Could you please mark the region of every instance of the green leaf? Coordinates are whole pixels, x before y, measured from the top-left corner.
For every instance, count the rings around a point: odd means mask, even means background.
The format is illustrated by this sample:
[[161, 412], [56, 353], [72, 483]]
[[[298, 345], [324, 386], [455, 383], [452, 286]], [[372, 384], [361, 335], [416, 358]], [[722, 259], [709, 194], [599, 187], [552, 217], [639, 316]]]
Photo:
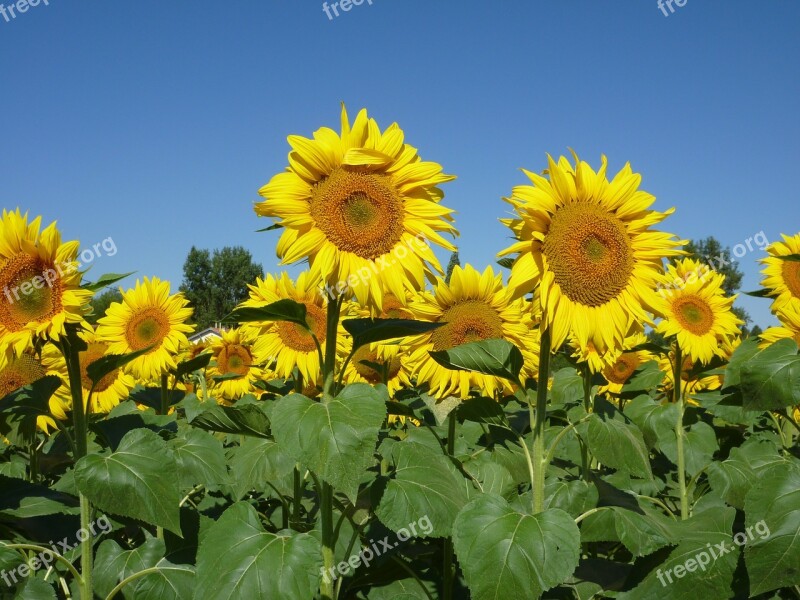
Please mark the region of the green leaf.
[[248, 503], [237, 503], [226, 510], [217, 522], [209, 528], [199, 547], [197, 559], [197, 579], [194, 600], [229, 600], [265, 598], [309, 599], [314, 597], [319, 587], [322, 557], [318, 542], [311, 535], [285, 531], [277, 535], [264, 531], [256, 512]]
[[[165, 551], [165, 541], [149, 536], [142, 545], [130, 550], [123, 550], [116, 541], [109, 539], [102, 541], [97, 550], [93, 574], [95, 591], [104, 598], [112, 591], [114, 587], [124, 579], [140, 571], [155, 566], [164, 555]], [[134, 598], [133, 591], [134, 586], [123, 588], [123, 593], [126, 598]]]
[[569, 367], [565, 367], [554, 374], [551, 392], [552, 403], [555, 405], [564, 405], [578, 402], [582, 402], [584, 393], [583, 386], [583, 379], [579, 373], [573, 368]]
[[431, 357], [438, 363], [448, 369], [455, 370], [471, 371], [499, 377], [515, 382], [519, 382], [519, 374], [524, 362], [521, 352], [516, 346], [503, 339], [490, 339], [461, 345], [448, 350], [430, 352]]
[[781, 588], [800, 585], [800, 463], [795, 460], [774, 467], [760, 477], [757, 485], [751, 488], [745, 499], [745, 516], [747, 539], [745, 550], [745, 562], [750, 581], [750, 594], [753, 596]]
[[458, 409], [458, 417], [463, 420], [504, 427], [508, 426], [507, 418], [500, 403], [490, 398], [481, 396], [467, 399], [459, 404]]
[[45, 515], [62, 514], [76, 514], [77, 501], [74, 497], [54, 491], [42, 485], [36, 484], [20, 479], [0, 475], [0, 516], [10, 517], [14, 519], [26, 519]]
[[376, 511], [378, 518], [393, 531], [397, 532], [417, 520], [421, 514], [429, 518], [431, 525], [429, 532], [420, 531], [418, 537], [449, 537], [452, 532], [453, 521], [468, 500], [464, 485], [464, 479], [449, 460], [441, 453], [419, 443], [407, 442], [395, 444], [392, 448], [392, 458], [395, 465], [394, 477], [388, 483]]
[[399, 319], [385, 319], [355, 318], [341, 321], [344, 329], [353, 336], [353, 350], [370, 343], [380, 342], [392, 339], [423, 334], [434, 330], [444, 325], [444, 323], [434, 323], [422, 321]]
[[510, 257], [505, 257], [496, 261], [498, 265], [499, 265], [504, 268], [510, 269], [512, 268], [515, 261], [515, 259]]
[[678, 414], [678, 406], [673, 403], [664, 404], [657, 402], [647, 395], [642, 395], [635, 398], [626, 404], [623, 413], [637, 425], [642, 432], [645, 441], [649, 448], [653, 448], [659, 440], [673, 434]]
[[196, 573], [193, 567], [186, 565], [176, 565], [166, 560], [161, 560], [155, 565], [159, 571], [144, 576], [134, 582], [132, 597], [136, 600], [163, 600], [167, 598], [191, 598], [195, 590]]
[[92, 382], [96, 384], [106, 376], [129, 363], [140, 356], [146, 354], [152, 350], [152, 346], [133, 352], [121, 355], [111, 354], [106, 355], [91, 363], [86, 368], [87, 375]]
[[664, 372], [660, 369], [656, 361], [649, 361], [638, 369], [632, 376], [629, 381], [625, 383], [622, 390], [624, 394], [638, 394], [655, 389], [662, 381], [665, 376]]
[[741, 385], [743, 397], [743, 408], [747, 410], [776, 410], [789, 406], [800, 404], [800, 357], [797, 350], [797, 344], [790, 338], [775, 343], [757, 354], [744, 364], [741, 370]]
[[624, 471], [648, 479], [652, 478], [648, 451], [641, 432], [635, 425], [626, 423], [612, 418], [603, 419], [596, 412], [589, 417], [588, 432], [585, 441], [593, 454], [600, 462], [615, 469]]
[[733, 448], [725, 461], [711, 463], [707, 470], [710, 486], [726, 503], [744, 511], [745, 503], [745, 497], [753, 485], [757, 483], [761, 474], [784, 461], [777, 447], [771, 443], [766, 443], [753, 438], [738, 448]]
[[78, 489], [99, 509], [110, 513], [129, 517], [162, 527], [180, 535], [179, 503], [180, 499], [177, 467], [174, 456], [164, 441], [155, 433], [146, 429], [137, 429], [125, 435], [116, 452], [106, 456], [91, 454], [79, 460], [75, 468], [75, 479]]
[[91, 291], [96, 292], [115, 283], [124, 279], [129, 276], [134, 274], [136, 272], [131, 272], [124, 274], [119, 274], [111, 273], [102, 275], [96, 282], [83, 285], [82, 288]]
[[230, 462], [235, 499], [240, 499], [250, 490], [264, 491], [269, 481], [274, 484], [293, 472], [295, 461], [284, 452], [275, 441], [250, 437], [244, 439], [239, 447], [234, 450]]
[[61, 379], [53, 374], [39, 379], [29, 385], [16, 389], [0, 400], [0, 412], [7, 412], [31, 417], [46, 416], [50, 414], [49, 399], [61, 385]]
[[309, 328], [306, 319], [306, 314], [307, 310], [305, 305], [290, 299], [283, 299], [261, 307], [239, 307], [223, 319], [225, 321], [234, 321], [238, 323], [257, 322], [269, 322], [278, 321], [289, 322], [297, 324], [308, 330]]
[[[712, 427], [700, 420], [686, 430], [684, 441], [685, 464], [686, 472], [693, 477], [710, 464], [714, 453], [719, 449], [716, 433]], [[659, 448], [670, 461], [677, 465], [677, 439], [673, 430], [659, 441]]]
[[207, 432], [197, 429], [185, 429], [180, 432], [180, 435], [169, 442], [169, 446], [173, 449], [179, 472], [181, 485], [185, 487], [191, 487], [200, 484], [210, 487], [215, 487], [228, 484], [230, 480], [226, 464], [226, 459], [222, 443]]
[[53, 585], [37, 578], [33, 577], [25, 579], [14, 598], [14, 600], [57, 600], [57, 596]]
[[188, 421], [192, 426], [209, 431], [213, 431], [265, 438], [269, 438], [270, 421], [261, 406], [254, 404], [245, 404], [233, 406], [223, 406], [210, 403], [199, 403], [201, 411]]
[[740, 385], [741, 367], [759, 352], [758, 343], [755, 339], [747, 339], [740, 344], [734, 351], [729, 361], [725, 371], [723, 391], [727, 391], [731, 387]]
[[204, 352], [187, 361], [184, 361], [178, 364], [175, 375], [179, 379], [187, 375], [199, 370], [205, 369], [208, 365], [213, 355], [211, 352]]
[[375, 464], [374, 454], [380, 428], [386, 416], [386, 407], [382, 395], [368, 384], [352, 384], [344, 388], [337, 397], [326, 403], [318, 403], [298, 394], [293, 394], [277, 401], [272, 412], [272, 428], [275, 439], [284, 451], [355, 502], [363, 473]]
[[534, 515], [516, 512], [501, 498], [483, 493], [467, 504], [457, 516], [453, 529], [453, 543], [461, 567], [474, 600], [532, 600], [540, 597], [543, 592], [565, 582], [574, 572], [580, 558], [580, 533], [572, 517], [560, 509], [550, 509]]

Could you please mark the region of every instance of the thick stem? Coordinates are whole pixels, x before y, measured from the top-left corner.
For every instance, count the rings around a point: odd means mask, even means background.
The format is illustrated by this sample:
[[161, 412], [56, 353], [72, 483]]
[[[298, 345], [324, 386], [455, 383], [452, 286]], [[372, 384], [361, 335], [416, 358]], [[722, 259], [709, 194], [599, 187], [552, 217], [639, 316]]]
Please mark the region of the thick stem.
[[327, 307], [327, 321], [323, 370], [324, 384], [323, 402], [325, 402], [335, 395], [335, 388], [334, 384], [335, 380], [336, 343], [342, 299], [330, 300]]
[[680, 503], [681, 519], [684, 520], [689, 517], [687, 488], [686, 484], [685, 469], [684, 439], [685, 433], [683, 425], [684, 411], [684, 403], [682, 389], [682, 376], [683, 358], [680, 346], [676, 340], [674, 347], [675, 362], [673, 367], [674, 389], [674, 401], [677, 407], [678, 414], [675, 425], [675, 430], [677, 445], [678, 479], [679, 483]]
[[170, 392], [169, 387], [168, 374], [161, 374], [161, 394], [160, 413], [158, 414], [164, 415], [168, 414], [169, 408], [169, 400]]
[[[443, 591], [442, 600], [451, 600], [453, 596], [454, 569], [453, 564], [454, 550], [452, 537], [445, 538], [443, 553]], [[449, 416], [447, 443], [447, 451], [449, 458], [454, 455], [456, 431], [456, 410], [453, 410]]]
[[[72, 401], [72, 409], [75, 443], [75, 463], [87, 455], [88, 441], [88, 425], [81, 378], [79, 356], [79, 347], [80, 339], [77, 335], [77, 331], [70, 327], [64, 347], [64, 356], [67, 367]], [[81, 493], [79, 497], [81, 530], [85, 533], [85, 538], [81, 543], [81, 578], [80, 582], [81, 599], [86, 600], [92, 600], [93, 596], [92, 576], [93, 552], [93, 535], [90, 527], [91, 507], [89, 500]]]
[[[592, 372], [586, 363], [583, 372], [583, 389], [584, 393], [583, 400], [584, 408], [588, 414], [591, 412], [591, 407]], [[581, 441], [582, 475], [583, 480], [588, 482], [591, 478], [591, 457], [588, 445]]]
[[544, 510], [544, 500], [545, 478], [547, 466], [545, 458], [544, 433], [547, 414], [547, 399], [551, 342], [550, 329], [546, 327], [542, 330], [540, 346], [539, 367], [539, 376], [535, 416], [533, 450], [534, 479], [532, 505], [534, 515]]

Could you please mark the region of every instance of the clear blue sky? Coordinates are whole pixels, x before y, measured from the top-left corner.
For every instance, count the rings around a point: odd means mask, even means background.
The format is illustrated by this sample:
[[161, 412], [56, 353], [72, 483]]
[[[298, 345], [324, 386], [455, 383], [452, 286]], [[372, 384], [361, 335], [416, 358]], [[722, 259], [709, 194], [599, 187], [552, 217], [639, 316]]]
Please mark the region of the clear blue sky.
[[[258, 188], [286, 166], [287, 134], [308, 134], [321, 125], [337, 126], [341, 100], [354, 112], [365, 105], [384, 127], [397, 120], [425, 159], [438, 161], [460, 178], [446, 187], [446, 204], [457, 210], [461, 259], [483, 267], [508, 243], [506, 230], [496, 220], [508, 210], [500, 198], [525, 179], [519, 168], [544, 169], [546, 152], [560, 155], [572, 147], [595, 166], [604, 152], [615, 170], [630, 160], [660, 208], [678, 207], [662, 227], [688, 239], [713, 235], [731, 247], [763, 230], [769, 240], [800, 231], [800, 196], [795, 180], [800, 159], [800, 4], [795, 0], [690, 0], [666, 18], [654, 0], [437, 0], [371, 0], [329, 21], [318, 0], [130, 1], [48, 0], [7, 22], [0, 16], [0, 195], [3, 207], [20, 207], [58, 222], [67, 237], [90, 246], [111, 236], [118, 253], [96, 260], [93, 273], [135, 271], [179, 282], [188, 248], [244, 245], [267, 270], [276, 270], [275, 233], [254, 233], [269, 223], [252, 212]], [[741, 258], [746, 290], [758, 288], [758, 251]], [[762, 326], [772, 322], [766, 301], [746, 298], [742, 303]]]

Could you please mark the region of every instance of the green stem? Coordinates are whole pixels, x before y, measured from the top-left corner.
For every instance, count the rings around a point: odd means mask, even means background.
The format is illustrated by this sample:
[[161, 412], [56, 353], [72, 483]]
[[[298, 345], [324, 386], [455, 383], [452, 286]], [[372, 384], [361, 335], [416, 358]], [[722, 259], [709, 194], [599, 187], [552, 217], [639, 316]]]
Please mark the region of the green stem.
[[[70, 326], [64, 346], [64, 356], [67, 367], [72, 401], [72, 411], [75, 434], [75, 462], [86, 456], [88, 451], [88, 425], [83, 396], [79, 357], [79, 345], [81, 341], [77, 334], [77, 330]], [[81, 543], [81, 572], [82, 576], [79, 582], [82, 600], [92, 600], [93, 596], [92, 568], [93, 562], [93, 535], [90, 527], [91, 507], [89, 500], [83, 494], [79, 494], [81, 528], [85, 533], [85, 538]]]
[[5, 542], [0, 542], [0, 548], [11, 550], [28, 550], [38, 552], [38, 553], [47, 552], [51, 553], [57, 561], [62, 562], [72, 574], [75, 577], [76, 581], [81, 581], [81, 576], [69, 560], [62, 555], [56, 552], [51, 548], [47, 548], [42, 546], [31, 544], [9, 544]]
[[[591, 401], [592, 375], [591, 371], [588, 367], [588, 365], [584, 365], [583, 376], [583, 390], [584, 394], [583, 399], [584, 408], [588, 414], [591, 412]], [[582, 469], [581, 471], [583, 480], [588, 482], [591, 478], [591, 457], [588, 445], [581, 441], [581, 449]]]
[[685, 469], [684, 437], [685, 433], [683, 425], [684, 411], [684, 403], [682, 389], [682, 374], [683, 358], [680, 346], [676, 340], [674, 347], [675, 362], [673, 366], [674, 390], [674, 401], [677, 407], [678, 414], [675, 425], [675, 431], [677, 443], [678, 476], [679, 486], [681, 519], [685, 520], [689, 517], [687, 488], [686, 484]]
[[157, 573], [160, 571], [160, 567], [151, 567], [135, 573], [124, 579], [115, 587], [111, 591], [106, 598], [106, 600], [111, 600], [127, 585], [133, 581], [150, 574]]
[[302, 480], [299, 465], [296, 465], [294, 469], [293, 478], [293, 506], [291, 514], [292, 518], [291, 524], [296, 528], [300, 521], [300, 516], [302, 508]]
[[541, 335], [539, 365], [539, 376], [535, 416], [533, 448], [534, 478], [532, 505], [533, 515], [542, 512], [544, 508], [544, 498], [545, 480], [547, 465], [545, 458], [544, 431], [547, 415], [547, 399], [551, 342], [550, 328], [545, 327], [542, 331]]
[[169, 387], [168, 374], [161, 374], [161, 400], [160, 413], [158, 414], [164, 415], [168, 414], [169, 408]]
[[324, 384], [323, 402], [329, 401], [335, 394], [335, 375], [336, 343], [339, 321], [340, 312], [343, 299], [330, 300], [327, 307], [327, 321], [323, 370]]
[[[453, 596], [453, 592], [454, 570], [453, 566], [454, 550], [452, 537], [446, 537], [443, 550], [443, 571], [444, 575], [443, 582], [443, 600], [451, 600]], [[449, 416], [447, 442], [447, 451], [449, 458], [454, 455], [456, 431], [456, 410], [452, 410]]]

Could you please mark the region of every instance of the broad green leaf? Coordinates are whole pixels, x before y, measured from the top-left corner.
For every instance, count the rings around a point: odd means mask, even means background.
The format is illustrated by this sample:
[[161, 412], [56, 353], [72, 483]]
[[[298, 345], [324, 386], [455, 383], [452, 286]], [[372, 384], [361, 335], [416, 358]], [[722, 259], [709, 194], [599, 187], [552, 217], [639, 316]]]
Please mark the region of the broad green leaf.
[[[104, 598], [124, 579], [135, 573], [154, 566], [161, 560], [165, 552], [165, 546], [164, 541], [153, 537], [148, 537], [143, 544], [131, 550], [123, 550], [116, 541], [109, 539], [102, 541], [97, 550], [93, 574], [95, 591]], [[122, 589], [123, 595], [127, 598], [133, 598], [134, 585]]]
[[387, 527], [396, 532], [413, 522], [421, 515], [427, 515], [431, 524], [431, 532], [420, 532], [419, 537], [449, 537], [452, 532], [453, 521], [467, 501], [463, 477], [443, 454], [418, 443], [396, 443], [392, 449], [392, 456], [395, 467], [394, 477], [388, 483], [376, 512], [377, 516]]
[[445, 323], [434, 323], [422, 321], [399, 319], [383, 319], [358, 318], [342, 320], [342, 327], [353, 336], [353, 350], [368, 344], [399, 338], [427, 333], [441, 327]]
[[731, 357], [725, 370], [723, 390], [740, 385], [741, 369], [743, 365], [759, 352], [758, 342], [754, 339], [746, 339], [735, 349]]
[[191, 598], [194, 592], [196, 575], [194, 567], [186, 565], [175, 565], [163, 559], [155, 565], [159, 572], [146, 575], [135, 581], [131, 586], [133, 590], [132, 598], [136, 600], [164, 600], [170, 598], [180, 599]]
[[10, 517], [14, 519], [24, 519], [53, 514], [76, 514], [77, 501], [74, 497], [52, 490], [45, 486], [28, 482], [24, 480], [0, 475], [0, 516]]
[[553, 478], [547, 482], [545, 489], [545, 508], [557, 508], [563, 510], [572, 516], [577, 517], [588, 510], [597, 506], [598, 494], [596, 487], [582, 480], [566, 481]]
[[489, 425], [508, 426], [507, 418], [500, 403], [490, 398], [480, 396], [467, 399], [459, 404], [458, 409], [458, 416], [460, 420], [465, 420]]
[[471, 371], [499, 377], [515, 382], [519, 381], [519, 374], [524, 362], [520, 350], [504, 339], [490, 339], [461, 345], [448, 350], [430, 352], [431, 357], [438, 363], [448, 369], [455, 370]]
[[248, 503], [237, 503], [230, 507], [206, 533], [200, 545], [197, 558], [197, 578], [194, 600], [231, 600], [264, 598], [275, 599], [314, 599], [321, 578], [322, 558], [320, 546], [312, 536], [291, 531], [283, 531], [276, 535], [265, 531], [255, 510]]
[[168, 442], [174, 452], [180, 476], [180, 482], [183, 487], [191, 487], [200, 484], [210, 487], [215, 487], [228, 484], [230, 480], [226, 464], [226, 459], [222, 443], [217, 439], [205, 431], [187, 428], [181, 431], [177, 437]]
[[53, 585], [35, 577], [22, 580], [21, 583], [22, 584], [13, 600], [56, 600], [57, 596]]
[[641, 395], [628, 402], [624, 409], [624, 415], [630, 418], [641, 430], [645, 441], [649, 448], [653, 448], [659, 440], [673, 434], [678, 415], [678, 406], [673, 403], [664, 404], [657, 402], [647, 395]]
[[777, 410], [789, 406], [800, 405], [800, 356], [795, 342], [791, 338], [777, 342], [754, 356], [744, 364], [741, 370], [741, 384], [744, 410]]
[[767, 441], [751, 438], [740, 447], [731, 449], [728, 459], [724, 461], [711, 463], [707, 470], [709, 480], [712, 490], [725, 500], [728, 504], [741, 510], [745, 509], [745, 497], [753, 485], [758, 483], [761, 475], [773, 467], [786, 463], [775, 444]]
[[640, 367], [623, 386], [622, 390], [625, 395], [634, 394], [638, 394], [655, 389], [662, 381], [665, 375], [656, 361], [649, 361]]
[[542, 593], [566, 581], [577, 567], [580, 555], [580, 533], [572, 517], [560, 509], [549, 509], [535, 515], [525, 514], [515, 511], [503, 499], [483, 493], [468, 503], [457, 516], [453, 529], [453, 544], [461, 567], [474, 600], [532, 600], [541, 597]]
[[386, 407], [382, 395], [368, 384], [352, 384], [344, 388], [338, 396], [325, 403], [315, 402], [301, 395], [293, 394], [277, 401], [272, 412], [272, 430], [276, 440], [284, 451], [354, 501], [358, 493], [358, 487], [364, 472], [375, 464], [375, 452], [379, 431], [386, 416]]
[[583, 401], [584, 392], [583, 385], [583, 378], [574, 368], [566, 367], [558, 371], [554, 374], [551, 392], [552, 403], [557, 406], [567, 404], [579, 403]]
[[176, 377], [179, 378], [199, 370], [205, 369], [208, 365], [213, 355], [211, 352], [204, 352], [189, 360], [178, 363], [176, 371]]
[[446, 423], [450, 414], [460, 406], [461, 402], [460, 398], [453, 396], [449, 396], [442, 398], [437, 398], [421, 392], [420, 397], [426, 406], [434, 416], [436, 424], [440, 426]]
[[106, 355], [91, 363], [86, 368], [87, 376], [95, 385], [106, 376], [152, 350], [151, 346], [148, 347], [134, 352], [121, 355], [111, 354]]
[[[715, 431], [712, 427], [702, 421], [698, 421], [685, 430], [684, 443], [685, 468], [687, 473], [693, 477], [712, 462], [713, 455], [719, 448]], [[677, 454], [677, 438], [673, 430], [660, 439], [658, 447], [676, 466], [678, 461]]]
[[612, 507], [617, 537], [634, 556], [646, 556], [665, 546], [675, 543], [674, 527], [676, 522], [647, 506], [643, 507], [640, 503], [641, 513], [617, 507]]
[[230, 461], [235, 499], [241, 498], [250, 490], [264, 491], [267, 482], [276, 483], [294, 471], [295, 461], [284, 452], [275, 441], [256, 438], [245, 438], [239, 447], [234, 450]]
[[0, 400], [0, 412], [9, 412], [34, 417], [50, 415], [49, 404], [49, 399], [61, 385], [61, 380], [56, 375], [50, 375], [39, 379], [31, 384], [17, 389]]
[[200, 407], [201, 411], [187, 420], [192, 426], [205, 430], [265, 438], [269, 437], [270, 424], [269, 419], [261, 406], [254, 404], [238, 404], [234, 406], [224, 406], [211, 403], [201, 403]]
[[179, 505], [180, 497], [178, 472], [174, 456], [164, 441], [155, 433], [146, 429], [137, 429], [125, 435], [116, 452], [106, 456], [91, 454], [79, 460], [75, 468], [75, 479], [78, 489], [99, 509], [106, 512], [138, 519], [180, 534]]
[[750, 592], [752, 596], [781, 588], [800, 585], [800, 462], [795, 460], [773, 467], [760, 477], [757, 485], [751, 488], [745, 499], [745, 514], [747, 541], [745, 549], [745, 562], [751, 585]]
[[122, 280], [129, 276], [134, 274], [136, 272], [131, 272], [129, 273], [121, 274], [111, 273], [102, 275], [96, 282], [83, 285], [81, 288], [96, 292]]
[[429, 600], [430, 597], [435, 597], [436, 591], [436, 586], [431, 582], [422, 582], [426, 587], [431, 595], [427, 595], [420, 582], [414, 579], [409, 578], [407, 579], [397, 580], [387, 585], [380, 587], [372, 587], [367, 596], [367, 600]]
[[308, 330], [308, 325], [306, 319], [306, 314], [307, 310], [305, 305], [290, 299], [283, 299], [261, 307], [240, 307], [236, 309], [223, 320], [228, 321], [234, 321], [238, 323], [255, 322], [268, 322], [279, 321], [295, 323]]
[[610, 418], [604, 419], [594, 412], [589, 420], [587, 437], [585, 441], [593, 454], [600, 462], [618, 470], [624, 471], [640, 477], [652, 478], [648, 451], [640, 430], [634, 425]]

